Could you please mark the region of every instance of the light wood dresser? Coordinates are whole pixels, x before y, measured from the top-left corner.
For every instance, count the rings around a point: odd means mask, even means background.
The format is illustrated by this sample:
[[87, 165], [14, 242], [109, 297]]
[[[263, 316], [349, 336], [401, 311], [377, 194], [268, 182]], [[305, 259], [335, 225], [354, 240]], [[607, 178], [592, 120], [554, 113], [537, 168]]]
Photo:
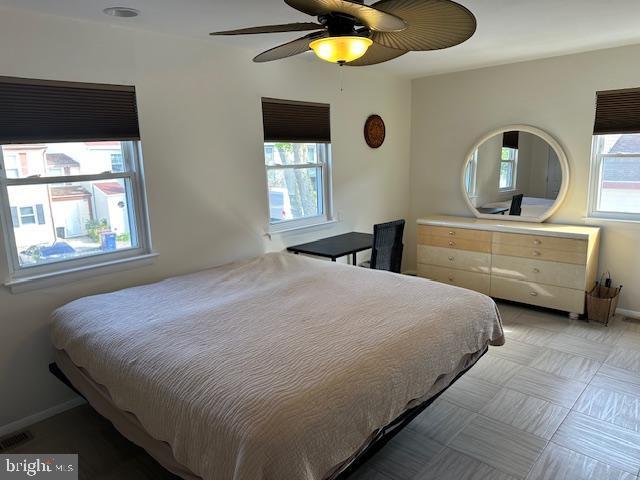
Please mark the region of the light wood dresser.
[[434, 216], [417, 220], [417, 249], [418, 275], [436, 281], [474, 290], [496, 298], [566, 311], [574, 317], [585, 312], [585, 291], [590, 290], [597, 279], [600, 228], [540, 223], [530, 223], [447, 216]]

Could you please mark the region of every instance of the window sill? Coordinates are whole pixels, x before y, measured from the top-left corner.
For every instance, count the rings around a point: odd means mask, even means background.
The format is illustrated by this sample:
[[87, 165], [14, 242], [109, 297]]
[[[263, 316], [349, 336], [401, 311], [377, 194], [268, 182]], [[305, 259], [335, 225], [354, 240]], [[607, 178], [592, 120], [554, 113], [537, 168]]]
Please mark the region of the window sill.
[[603, 217], [591, 216], [589, 217], [583, 217], [584, 222], [590, 224], [598, 224], [615, 223], [636, 224], [636, 225], [640, 224], [640, 219], [627, 219], [615, 218]]
[[292, 232], [298, 232], [303, 230], [319, 228], [326, 226], [330, 226], [338, 223], [338, 220], [334, 219], [324, 220], [315, 223], [305, 225], [293, 226], [288, 228], [272, 229], [266, 232], [265, 235], [269, 237], [276, 235], [284, 234]]
[[57, 271], [49, 273], [11, 279], [4, 284], [13, 293], [21, 293], [43, 288], [58, 286], [62, 284], [96, 276], [99, 274], [107, 274], [152, 264], [159, 253], [150, 253], [122, 259], [112, 260], [85, 266]]

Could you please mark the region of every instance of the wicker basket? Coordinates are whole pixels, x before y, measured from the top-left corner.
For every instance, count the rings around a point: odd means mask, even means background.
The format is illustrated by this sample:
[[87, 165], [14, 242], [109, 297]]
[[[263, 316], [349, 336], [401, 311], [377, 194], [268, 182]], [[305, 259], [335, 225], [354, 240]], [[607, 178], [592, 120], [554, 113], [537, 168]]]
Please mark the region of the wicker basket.
[[610, 287], [606, 287], [601, 284], [597, 284], [587, 295], [587, 310], [588, 320], [601, 323], [606, 326], [615, 314], [618, 302], [619, 296], [622, 286], [616, 288]]

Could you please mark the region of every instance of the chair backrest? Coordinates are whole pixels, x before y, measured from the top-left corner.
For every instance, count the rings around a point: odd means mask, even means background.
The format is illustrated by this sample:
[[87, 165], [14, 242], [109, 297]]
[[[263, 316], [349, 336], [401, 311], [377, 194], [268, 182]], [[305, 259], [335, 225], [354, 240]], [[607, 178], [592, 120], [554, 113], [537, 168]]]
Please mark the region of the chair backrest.
[[399, 273], [401, 272], [401, 267], [403, 247], [402, 241], [405, 223], [404, 219], [394, 221], [375, 225], [374, 226], [374, 232], [373, 247], [371, 257], [371, 268]]
[[524, 195], [522, 194], [518, 194], [520, 195], [514, 195], [512, 198], [511, 204], [509, 212], [509, 215], [513, 215], [520, 216], [521, 214], [521, 207]]

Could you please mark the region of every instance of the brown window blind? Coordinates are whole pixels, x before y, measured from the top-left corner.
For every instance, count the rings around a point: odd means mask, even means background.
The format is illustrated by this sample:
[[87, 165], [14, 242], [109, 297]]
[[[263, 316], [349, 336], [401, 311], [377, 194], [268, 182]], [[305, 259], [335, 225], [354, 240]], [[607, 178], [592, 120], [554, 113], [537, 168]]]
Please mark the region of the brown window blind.
[[503, 148], [507, 148], [518, 149], [519, 145], [519, 131], [508, 131], [503, 133]]
[[640, 133], [640, 88], [632, 88], [630, 89], [614, 90], [597, 92], [596, 112], [594, 130], [594, 135], [611, 134]]
[[299, 102], [267, 98], [262, 98], [264, 137], [264, 142], [298, 142], [321, 143], [330, 143], [330, 106], [326, 104]]
[[138, 120], [135, 87], [129, 86], [78, 83], [27, 79], [8, 77], [0, 77], [0, 144], [67, 141], [122, 140], [136, 140], [140, 139]]

